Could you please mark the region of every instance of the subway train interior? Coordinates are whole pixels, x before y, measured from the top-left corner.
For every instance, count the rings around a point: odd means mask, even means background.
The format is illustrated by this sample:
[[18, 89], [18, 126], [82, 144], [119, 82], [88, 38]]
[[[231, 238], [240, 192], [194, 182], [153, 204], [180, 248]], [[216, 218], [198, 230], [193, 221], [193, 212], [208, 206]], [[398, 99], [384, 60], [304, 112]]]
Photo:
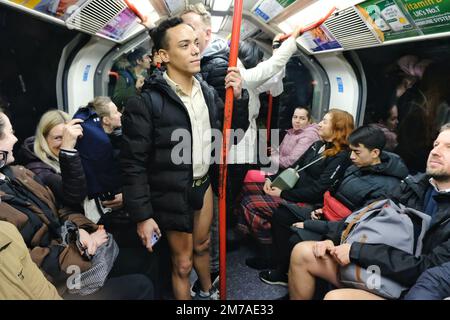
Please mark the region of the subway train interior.
[[[158, 56], [151, 34], [165, 20], [183, 16], [183, 12], [191, 5], [201, 4], [211, 17], [210, 35], [213, 41], [218, 39], [239, 51], [245, 42], [257, 47], [260, 53], [257, 63], [245, 67], [249, 71], [260, 63], [277, 63], [272, 58], [300, 27], [315, 26], [303, 30], [295, 40], [295, 47], [280, 70], [270, 76], [274, 83], [252, 94], [258, 105], [253, 118], [255, 131], [271, 129], [271, 142], [288, 138], [299, 106], [307, 107], [311, 121], [319, 123], [335, 108], [353, 116], [354, 128], [376, 123], [386, 131], [386, 149], [401, 157], [410, 175], [426, 172], [428, 156], [433, 149], [440, 127], [450, 121], [450, 0], [178, 0], [0, 0], [0, 105], [8, 116], [18, 140], [13, 149], [16, 164], [27, 164], [22, 148], [26, 139], [35, 135], [41, 116], [50, 110], [58, 109], [72, 116], [99, 96], [110, 97], [119, 111], [127, 115], [127, 101], [141, 92], [134, 84], [147, 77], [143, 88], [150, 87], [152, 72], [165, 72], [164, 54]], [[271, 217], [254, 216], [255, 206], [242, 209], [249, 169], [261, 168], [254, 163], [246, 163], [241, 179], [235, 179], [233, 165], [229, 165], [228, 190], [232, 190], [233, 204], [224, 203], [225, 211], [219, 210], [221, 198], [214, 195], [213, 219], [219, 224], [227, 222], [226, 228], [211, 235], [210, 246], [215, 246], [221, 258], [215, 257], [215, 277], [211, 277], [211, 286], [226, 290], [217, 292], [221, 299], [240, 300], [271, 300], [293, 298], [296, 287], [291, 282], [292, 270], [279, 281], [261, 279], [262, 272], [275, 266], [267, 260], [274, 259], [274, 245], [262, 235], [270, 231]], [[161, 227], [162, 237], [150, 253], [137, 247], [127, 248], [127, 260], [142, 261], [139, 272], [144, 274], [154, 283], [153, 299], [176, 299], [184, 297], [180, 292], [180, 271], [176, 272], [178, 260], [172, 255], [173, 245]], [[336, 285], [318, 281], [313, 299], [321, 299]], [[194, 252], [194, 265], [189, 275], [191, 298], [202, 296], [192, 288], [198, 279]], [[114, 275], [123, 275], [131, 267], [125, 264], [122, 269], [114, 267]], [[132, 91], [131, 96], [119, 97], [119, 85], [124, 90]], [[130, 219], [128, 232], [136, 234], [136, 225]], [[238, 67], [243, 68], [245, 59], [240, 50]], [[253, 140], [256, 145], [267, 137], [264, 133]], [[218, 264], [225, 279], [218, 279]], [[245, 72], [240, 73], [244, 77], [242, 87], [246, 89]], [[128, 73], [139, 68], [140, 75]], [[317, 210], [317, 203], [310, 203]], [[141, 182], [147, 184], [147, 176]]]

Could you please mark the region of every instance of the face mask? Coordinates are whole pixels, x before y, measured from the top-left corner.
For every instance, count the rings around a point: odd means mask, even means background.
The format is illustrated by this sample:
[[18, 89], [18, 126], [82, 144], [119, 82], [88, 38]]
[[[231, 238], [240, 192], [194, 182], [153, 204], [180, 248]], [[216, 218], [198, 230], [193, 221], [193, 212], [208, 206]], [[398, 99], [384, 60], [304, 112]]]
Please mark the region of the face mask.
[[2, 167], [6, 166], [7, 161], [8, 151], [6, 151], [0, 150], [0, 168], [4, 168]]

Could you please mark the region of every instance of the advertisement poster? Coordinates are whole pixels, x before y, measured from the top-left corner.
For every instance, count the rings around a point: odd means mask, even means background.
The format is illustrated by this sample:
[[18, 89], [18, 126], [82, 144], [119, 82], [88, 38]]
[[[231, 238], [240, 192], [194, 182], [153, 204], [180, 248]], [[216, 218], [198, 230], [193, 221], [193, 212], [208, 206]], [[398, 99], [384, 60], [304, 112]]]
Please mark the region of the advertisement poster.
[[310, 51], [313, 52], [318, 52], [327, 50], [338, 49], [342, 48], [338, 41], [336, 40], [326, 28], [324, 25], [321, 26], [304, 33], [301, 38], [302, 45]]
[[111, 38], [116, 40], [120, 40], [126, 32], [130, 30], [131, 28], [136, 26], [138, 23], [136, 16], [129, 8], [125, 9], [107, 24], [99, 33], [100, 34]]
[[450, 31], [450, 0], [424, 0], [420, 1], [416, 0], [402, 0], [403, 5], [416, 24], [416, 26], [420, 28], [424, 34], [431, 34]]
[[282, 11], [290, 5], [297, 1], [295, 0], [263, 0], [253, 9], [253, 13], [259, 17], [266, 22], [270, 21], [272, 19], [282, 12]]
[[65, 20], [83, 4], [88, 0], [10, 0], [10, 1], [34, 10], [41, 12], [45, 14]]
[[357, 6], [362, 13], [368, 19], [368, 21], [378, 32], [383, 34], [384, 40], [391, 40], [415, 36], [422, 34], [416, 27], [416, 26], [409, 15], [404, 9], [402, 4], [394, 0], [371, 0]]

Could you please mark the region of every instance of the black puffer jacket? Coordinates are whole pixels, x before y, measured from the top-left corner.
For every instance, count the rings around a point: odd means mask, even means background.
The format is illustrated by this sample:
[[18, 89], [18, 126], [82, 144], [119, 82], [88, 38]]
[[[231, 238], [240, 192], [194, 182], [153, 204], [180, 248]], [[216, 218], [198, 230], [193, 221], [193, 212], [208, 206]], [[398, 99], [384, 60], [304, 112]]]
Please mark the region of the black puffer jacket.
[[[349, 157], [349, 153], [346, 149], [333, 156], [327, 157], [317, 162], [299, 173], [300, 177], [293, 189], [289, 190], [285, 190], [281, 192], [281, 198], [294, 202], [304, 202], [315, 205], [320, 205], [323, 201], [323, 194], [334, 185], [338, 185], [343, 176], [345, 171], [351, 163]], [[312, 145], [292, 167], [298, 166], [300, 168], [310, 163], [320, 157], [319, 152], [322, 146], [331, 147], [331, 146], [322, 141], [317, 141]]]
[[[391, 278], [407, 286], [411, 286], [424, 271], [431, 267], [438, 266], [450, 261], [450, 193], [443, 193], [434, 196], [438, 207], [429, 229], [424, 237], [423, 244], [422, 255], [416, 257], [391, 247], [384, 245], [373, 245], [357, 243], [353, 244], [350, 253], [351, 261], [366, 268], [371, 265], [377, 265], [381, 268], [383, 275]], [[393, 195], [394, 199], [407, 206], [424, 212], [424, 200], [426, 192], [430, 186], [429, 181], [430, 177], [424, 174], [407, 177], [397, 190]]]
[[343, 180], [333, 195], [348, 208], [353, 211], [362, 207], [366, 204], [375, 200], [388, 198], [392, 192], [408, 174], [408, 169], [399, 156], [393, 153], [383, 152], [380, 157], [381, 163], [377, 165], [361, 168], [351, 165], [346, 171]]
[[[442, 193], [433, 197], [437, 203], [437, 211], [428, 230], [425, 235], [423, 242], [422, 254], [417, 257], [392, 247], [382, 244], [365, 244], [356, 242], [351, 245], [350, 258], [352, 262], [365, 268], [374, 265], [379, 266], [383, 275], [396, 281], [406, 286], [412, 286], [423, 272], [431, 267], [438, 266], [450, 261], [450, 193]], [[429, 182], [430, 177], [424, 174], [419, 174], [415, 176], [408, 176], [392, 194], [391, 199], [406, 206], [420, 211], [424, 211], [425, 196], [428, 189], [431, 186]], [[342, 231], [345, 229], [345, 221], [339, 222], [329, 222], [327, 237], [332, 240], [335, 244], [339, 244]]]
[[61, 173], [57, 173], [56, 170], [43, 162], [34, 154], [33, 148], [35, 137], [30, 137], [25, 140], [21, 150], [21, 157], [23, 160], [26, 168], [36, 174], [43, 183], [50, 188], [59, 203], [62, 203], [68, 206], [79, 209], [87, 194], [87, 188], [85, 175], [81, 163], [80, 155], [76, 153], [70, 155], [64, 152], [60, 152], [59, 157], [59, 161]]
[[[162, 76], [154, 76], [146, 83], [142, 94], [129, 100], [122, 119], [123, 133], [120, 161], [123, 174], [123, 184], [124, 204], [126, 209], [131, 215], [134, 221], [139, 222], [153, 217], [161, 228], [168, 230], [174, 230], [184, 232], [192, 232], [193, 224], [193, 210], [189, 205], [187, 199], [187, 191], [192, 187], [193, 175], [192, 164], [176, 164], [172, 161], [171, 156], [174, 147], [185, 141], [180, 136], [176, 141], [172, 141], [171, 137], [175, 130], [183, 129], [191, 133], [191, 125], [189, 115], [182, 101], [170, 87]], [[213, 88], [209, 87], [206, 82], [200, 81], [202, 89], [209, 112], [211, 128], [222, 131], [223, 111], [223, 103]], [[233, 128], [241, 128], [246, 130], [248, 126], [248, 109], [236, 106], [233, 113]], [[210, 175], [215, 176], [212, 171], [217, 168], [213, 164], [210, 168]], [[187, 157], [192, 161], [192, 155], [188, 153]], [[192, 147], [192, 140], [188, 142]]]
[[225, 85], [225, 78], [227, 74], [228, 67], [229, 61], [229, 48], [223, 40], [218, 39], [218, 40], [212, 42], [209, 46], [205, 51], [201, 60], [201, 71], [200, 73], [204, 81], [215, 88], [220, 98], [224, 101], [226, 92]]

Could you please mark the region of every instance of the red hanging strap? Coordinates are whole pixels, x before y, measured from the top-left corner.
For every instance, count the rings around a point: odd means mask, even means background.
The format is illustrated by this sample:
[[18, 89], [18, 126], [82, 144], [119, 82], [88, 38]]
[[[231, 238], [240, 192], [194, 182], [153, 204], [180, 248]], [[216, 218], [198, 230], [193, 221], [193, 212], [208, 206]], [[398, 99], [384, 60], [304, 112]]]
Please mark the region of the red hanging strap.
[[[332, 9], [322, 18], [316, 22], [308, 25], [302, 28], [300, 32], [300, 34], [304, 34], [303, 33], [311, 30], [316, 28], [320, 26], [333, 14], [336, 9], [336, 7], [332, 7]], [[285, 34], [287, 35], [283, 35], [280, 39], [280, 41], [284, 41], [290, 37], [292, 35], [290, 34]]]
[[[226, 192], [227, 170], [227, 161], [230, 137], [230, 133], [233, 109], [233, 101], [234, 99], [233, 88], [229, 87], [226, 92], [224, 116], [223, 139], [220, 170], [219, 209], [220, 248], [220, 296], [221, 300], [226, 300]], [[231, 38], [229, 62], [229, 67], [235, 67], [237, 63], [238, 52], [242, 19], [243, 4], [243, 0], [234, 0], [234, 8], [232, 34]]]
[[140, 19], [143, 23], [147, 21], [146, 20], [139, 10], [136, 8], [133, 2], [134, 1], [128, 0], [124, 0], [125, 3], [130, 10]]

